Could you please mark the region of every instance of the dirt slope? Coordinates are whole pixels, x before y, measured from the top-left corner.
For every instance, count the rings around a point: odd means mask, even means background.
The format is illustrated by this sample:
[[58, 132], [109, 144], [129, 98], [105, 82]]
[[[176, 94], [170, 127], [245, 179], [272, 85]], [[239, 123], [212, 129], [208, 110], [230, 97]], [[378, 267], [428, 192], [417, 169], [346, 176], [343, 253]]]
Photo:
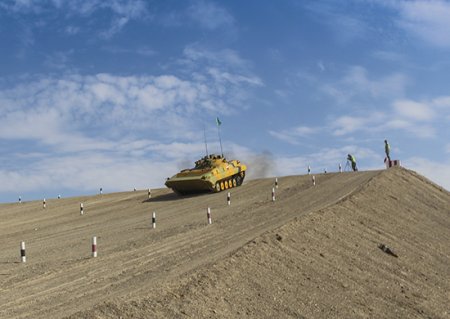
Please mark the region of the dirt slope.
[[[132, 192], [48, 201], [45, 211], [40, 202], [0, 205], [0, 244], [0, 318], [57, 318], [71, 315], [76, 318], [254, 317], [258, 318], [351, 317], [418, 317], [449, 318], [450, 290], [450, 195], [416, 174], [402, 169], [385, 171], [316, 175], [317, 186], [313, 187], [308, 176], [280, 177], [275, 203], [271, 201], [272, 179], [252, 181], [232, 191], [232, 205], [228, 207], [224, 193], [178, 199], [167, 190], [154, 190], [152, 201], [146, 201], [146, 192]], [[90, 241], [92, 234], [98, 237], [99, 258], [90, 258]], [[22, 239], [27, 243], [27, 264], [19, 263], [19, 244]], [[377, 248], [378, 243], [385, 243], [400, 256], [396, 259]], [[157, 229], [150, 229], [152, 210], [157, 212]], [[207, 225], [206, 209], [209, 205], [212, 211], [213, 225]], [[85, 215], [79, 215], [79, 202], [84, 202]]]

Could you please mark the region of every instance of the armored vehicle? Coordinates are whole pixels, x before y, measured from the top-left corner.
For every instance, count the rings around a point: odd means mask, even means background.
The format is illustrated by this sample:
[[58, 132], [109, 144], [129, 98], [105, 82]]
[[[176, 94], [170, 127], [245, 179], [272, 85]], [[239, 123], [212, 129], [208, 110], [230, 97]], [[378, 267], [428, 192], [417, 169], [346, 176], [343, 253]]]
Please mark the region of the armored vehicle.
[[170, 188], [175, 192], [182, 195], [184, 194], [204, 192], [217, 192], [236, 187], [241, 185], [245, 177], [246, 166], [237, 160], [227, 160], [223, 156], [211, 154], [204, 157], [195, 162], [195, 167], [190, 169], [185, 169], [170, 178], [167, 179], [165, 185]]

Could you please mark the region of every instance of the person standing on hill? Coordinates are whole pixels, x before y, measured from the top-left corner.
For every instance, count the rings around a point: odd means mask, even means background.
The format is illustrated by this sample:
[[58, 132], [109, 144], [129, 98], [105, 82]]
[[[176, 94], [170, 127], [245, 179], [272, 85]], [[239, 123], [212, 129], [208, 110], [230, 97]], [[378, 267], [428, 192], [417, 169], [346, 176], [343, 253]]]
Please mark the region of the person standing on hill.
[[353, 155], [349, 154], [348, 155], [347, 160], [351, 162], [352, 167], [353, 171], [358, 171], [356, 164], [356, 159]]
[[391, 160], [390, 155], [390, 146], [387, 140], [385, 138], [384, 142], [385, 144], [385, 151], [387, 160], [389, 161]]

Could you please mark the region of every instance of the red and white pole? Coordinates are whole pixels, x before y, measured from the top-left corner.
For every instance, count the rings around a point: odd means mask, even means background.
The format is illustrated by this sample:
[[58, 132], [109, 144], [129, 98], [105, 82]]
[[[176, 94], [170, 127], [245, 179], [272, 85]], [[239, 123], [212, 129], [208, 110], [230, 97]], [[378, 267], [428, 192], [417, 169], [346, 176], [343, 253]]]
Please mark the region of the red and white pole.
[[211, 223], [212, 225], [211, 214], [211, 210], [209, 206], [207, 209], [207, 216], [209, 226]]
[[275, 202], [275, 188], [272, 188], [272, 201]]
[[98, 237], [94, 236], [92, 238], [92, 257], [97, 257], [97, 238]]
[[227, 197], [227, 203], [229, 207], [231, 204], [231, 196], [230, 192], [228, 192]]
[[153, 212], [152, 217], [152, 228], [155, 229], [156, 227], [156, 212]]
[[25, 242], [23, 241], [21, 241], [20, 246], [21, 262], [24, 263], [26, 262], [25, 244]]
[[316, 184], [315, 176], [312, 176], [312, 183], [314, 187]]
[[84, 208], [83, 203], [80, 203], [80, 215], [84, 215]]

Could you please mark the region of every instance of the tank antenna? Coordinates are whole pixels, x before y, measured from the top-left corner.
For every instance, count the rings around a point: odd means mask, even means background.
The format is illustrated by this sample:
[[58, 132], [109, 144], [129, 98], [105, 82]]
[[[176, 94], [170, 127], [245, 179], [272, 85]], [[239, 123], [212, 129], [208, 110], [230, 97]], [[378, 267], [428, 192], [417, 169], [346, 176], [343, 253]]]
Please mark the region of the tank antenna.
[[221, 122], [218, 117], [216, 117], [216, 121], [218, 129], [218, 134], [220, 145], [222, 158], [224, 157], [223, 152], [221, 138], [220, 131], [220, 127], [222, 123]]
[[207, 141], [206, 136], [206, 130], [205, 125], [203, 125], [204, 127], [204, 139], [206, 152], [206, 156], [207, 158], [209, 154], [208, 153]]

